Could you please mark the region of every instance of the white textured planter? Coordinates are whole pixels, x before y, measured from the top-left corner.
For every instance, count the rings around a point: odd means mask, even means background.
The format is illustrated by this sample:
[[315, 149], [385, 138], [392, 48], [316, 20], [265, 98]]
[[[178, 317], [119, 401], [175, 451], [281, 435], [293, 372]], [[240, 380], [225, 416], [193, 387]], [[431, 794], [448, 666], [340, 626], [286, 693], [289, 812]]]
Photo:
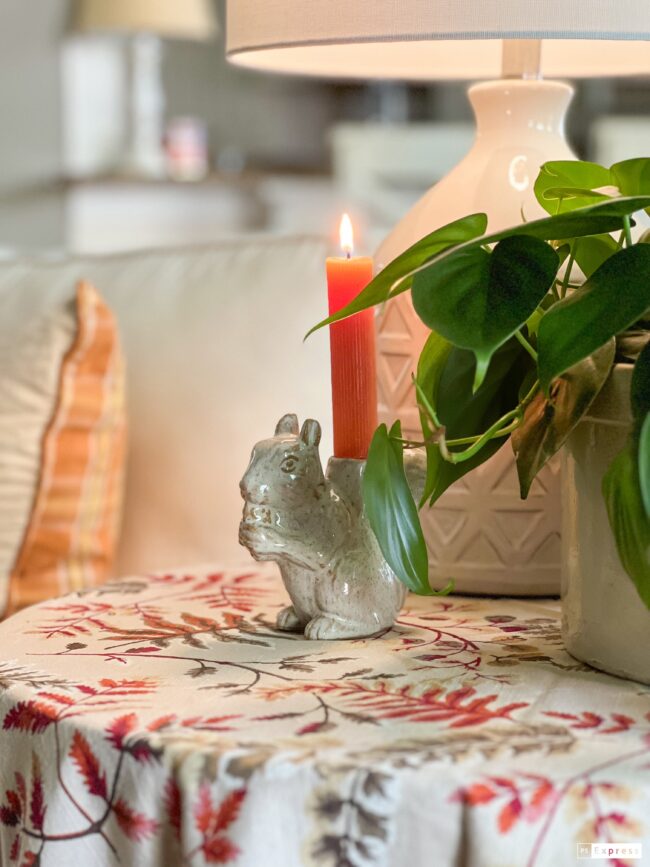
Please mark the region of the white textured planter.
[[563, 472], [563, 565], [562, 586], [563, 608], [563, 636], [566, 647], [571, 654], [594, 667], [616, 675], [650, 684], [650, 613], [643, 604], [619, 560], [601, 492], [602, 478], [614, 457], [624, 446], [631, 424], [629, 393], [632, 365], [620, 365], [614, 371], [589, 413], [572, 435], [565, 453]]

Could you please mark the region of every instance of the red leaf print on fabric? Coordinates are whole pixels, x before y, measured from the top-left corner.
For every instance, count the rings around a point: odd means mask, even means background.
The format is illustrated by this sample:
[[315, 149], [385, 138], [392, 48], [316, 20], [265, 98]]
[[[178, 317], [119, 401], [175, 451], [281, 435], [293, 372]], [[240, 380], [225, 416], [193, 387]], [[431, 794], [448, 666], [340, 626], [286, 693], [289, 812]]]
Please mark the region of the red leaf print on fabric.
[[337, 694], [353, 706], [378, 719], [401, 719], [413, 722], [449, 722], [449, 728], [457, 728], [481, 725], [496, 719], [510, 719], [513, 712], [529, 705], [526, 701], [494, 707], [499, 695], [477, 696], [477, 692], [472, 686], [446, 692], [443, 687], [436, 685], [422, 691], [409, 685], [395, 689], [394, 685], [381, 681], [372, 685], [352, 680], [341, 682], [307, 683], [296, 686], [265, 689], [264, 694], [268, 701], [295, 692], [310, 692], [318, 695]]
[[486, 777], [486, 782], [479, 782], [462, 789], [453, 796], [453, 800], [461, 800], [473, 807], [479, 807], [498, 798], [501, 802], [500, 808], [497, 814], [497, 827], [500, 834], [507, 834], [521, 820], [533, 825], [544, 816], [552, 817], [559, 799], [563, 796], [557, 792], [551, 780], [541, 775], [526, 773], [518, 773], [515, 778], [496, 776]]
[[122, 799], [118, 799], [113, 806], [113, 810], [118, 824], [125, 835], [130, 839], [136, 842], [139, 842], [155, 833], [158, 827], [158, 823], [142, 814], [135, 811], [127, 804]]
[[33, 754], [32, 761], [32, 790], [30, 802], [30, 817], [32, 825], [36, 831], [42, 831], [46, 812], [40, 762], [36, 754]]
[[205, 784], [200, 787], [199, 794], [199, 798], [194, 812], [195, 816], [196, 828], [200, 833], [205, 834], [209, 832], [213, 816], [213, 808], [211, 795], [209, 786]]
[[180, 840], [181, 835], [182, 813], [182, 809], [181, 790], [174, 778], [170, 778], [166, 784], [165, 791], [164, 801], [170, 825], [174, 831], [176, 838]]
[[9, 827], [16, 827], [20, 822], [22, 815], [22, 803], [17, 793], [12, 790], [8, 790], [5, 796], [8, 804], [0, 805], [0, 823]]
[[301, 735], [312, 734], [316, 733], [321, 730], [324, 724], [321, 720], [317, 722], [310, 723], [300, 728], [296, 731], [296, 735]]
[[15, 838], [11, 847], [9, 856], [11, 861], [17, 861], [20, 855], [21, 847], [21, 839], [19, 834]]
[[199, 798], [194, 813], [197, 830], [203, 835], [202, 849], [205, 860], [209, 863], [227, 863], [233, 860], [239, 854], [239, 850], [223, 833], [238, 817], [242, 803], [246, 795], [246, 789], [236, 790], [230, 793], [216, 809], [213, 805], [209, 785], [203, 784], [199, 791]]
[[582, 712], [582, 714], [574, 714], [562, 712], [557, 712], [549, 711], [544, 715], [572, 722], [572, 728], [581, 729], [585, 729], [598, 727], [604, 720], [600, 715], [587, 711]]
[[3, 724], [3, 730], [17, 730], [34, 734], [39, 734], [46, 730], [56, 717], [57, 713], [55, 709], [44, 703], [33, 701], [20, 701], [5, 716]]
[[549, 798], [553, 795], [555, 790], [553, 784], [548, 780], [543, 780], [535, 790], [531, 798], [529, 803], [526, 807], [524, 813], [526, 819], [532, 822], [537, 820], [545, 812]]
[[521, 816], [522, 810], [522, 804], [519, 798], [515, 797], [503, 807], [498, 816], [498, 825], [500, 833], [507, 833]]
[[215, 820], [215, 830], [220, 831], [227, 829], [238, 817], [246, 793], [246, 789], [240, 789], [233, 792], [227, 796], [216, 811]]
[[138, 725], [138, 719], [136, 714], [130, 713], [114, 720], [106, 729], [107, 740], [118, 750], [128, 752], [138, 763], [147, 762], [159, 755], [160, 751], [154, 749], [144, 738], [132, 739], [128, 744], [126, 740], [127, 736], [133, 733]]
[[218, 835], [205, 842], [202, 847], [202, 851], [206, 862], [213, 864], [222, 864], [232, 862], [240, 854], [240, 850], [224, 835]]
[[122, 749], [125, 737], [133, 731], [137, 724], [137, 718], [134, 712], [115, 719], [106, 729], [107, 734], [107, 738], [118, 751]]
[[107, 783], [106, 776], [85, 737], [77, 730], [74, 734], [70, 751], [70, 756], [77, 766], [79, 772], [83, 777], [88, 792], [106, 800], [107, 796]]
[[161, 751], [154, 749], [145, 739], [140, 739], [133, 742], [126, 747], [127, 752], [139, 763], [145, 763], [156, 758], [160, 755]]
[[97, 695], [97, 690], [93, 687], [86, 685], [81, 684], [76, 686], [76, 689], [84, 694], [93, 696]]
[[15, 778], [16, 790], [20, 799], [21, 803], [26, 803], [27, 799], [27, 789], [24, 777], [20, 772], [15, 772]]
[[70, 706], [75, 704], [75, 700], [69, 696], [55, 693], [45, 692], [39, 692], [39, 697], [45, 699], [49, 700], [61, 705]]
[[484, 784], [477, 783], [470, 786], [462, 793], [462, 797], [465, 802], [471, 805], [483, 804], [489, 802], [496, 796], [496, 792], [492, 789]]
[[114, 696], [118, 695], [123, 696], [138, 694], [149, 694], [155, 690], [155, 683], [150, 679], [133, 680], [125, 679], [118, 681], [108, 678], [104, 678], [100, 680], [100, 684], [103, 688], [111, 690], [111, 694]]
[[636, 723], [635, 719], [624, 714], [616, 713], [610, 713], [611, 723], [607, 723], [606, 718], [600, 715], [590, 711], [585, 711], [577, 714], [555, 711], [546, 711], [545, 716], [560, 719], [569, 722], [571, 728], [582, 730], [598, 728], [605, 722], [607, 726], [599, 729], [599, 734], [616, 734], [627, 731]]
[[162, 729], [167, 727], [176, 720], [176, 714], [168, 714], [158, 718], [147, 725], [147, 730], [151, 732], [156, 732]]
[[612, 712], [611, 717], [615, 724], [615, 725], [609, 727], [601, 730], [601, 733], [606, 734], [613, 734], [629, 730], [630, 727], [635, 724], [635, 720], [633, 718], [623, 714], [613, 713]]

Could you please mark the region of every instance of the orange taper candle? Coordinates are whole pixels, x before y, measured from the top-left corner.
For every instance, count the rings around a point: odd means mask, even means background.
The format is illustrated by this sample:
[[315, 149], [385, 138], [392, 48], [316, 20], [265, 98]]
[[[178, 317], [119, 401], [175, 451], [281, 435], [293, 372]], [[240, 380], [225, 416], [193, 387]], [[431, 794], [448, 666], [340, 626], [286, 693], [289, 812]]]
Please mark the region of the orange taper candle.
[[[374, 309], [369, 309], [330, 325], [330, 339], [334, 440], [334, 456], [341, 458], [366, 459], [371, 439], [378, 423], [377, 408]], [[337, 312], [355, 298], [373, 277], [373, 259], [366, 257], [352, 258], [353, 242], [352, 225], [346, 213], [341, 222], [341, 246], [347, 257], [326, 259], [329, 307], [330, 316]]]

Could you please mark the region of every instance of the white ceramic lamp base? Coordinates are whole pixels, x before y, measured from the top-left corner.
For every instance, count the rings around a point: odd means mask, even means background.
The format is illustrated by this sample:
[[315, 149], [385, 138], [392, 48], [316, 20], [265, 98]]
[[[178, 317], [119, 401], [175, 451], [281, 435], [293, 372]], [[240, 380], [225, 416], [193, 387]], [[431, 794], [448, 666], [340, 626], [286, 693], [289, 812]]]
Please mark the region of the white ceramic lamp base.
[[[375, 260], [379, 269], [433, 229], [473, 212], [487, 212], [491, 232], [545, 215], [534, 196], [534, 183], [540, 167], [545, 161], [576, 158], [564, 138], [564, 118], [572, 96], [572, 87], [559, 82], [513, 79], [475, 85], [468, 91], [477, 121], [477, 140], [467, 156], [417, 203], [379, 247]], [[560, 535], [561, 517], [558, 465], [550, 465], [541, 473], [525, 504], [520, 500], [512, 451], [507, 445], [489, 461], [449, 489], [433, 508], [421, 512], [430, 553], [431, 577], [437, 586], [454, 577], [457, 592], [500, 593], [511, 595], [559, 594], [561, 553]], [[401, 419], [406, 436], [419, 437], [419, 418], [410, 377], [429, 332], [413, 311], [408, 292], [388, 303], [378, 321], [380, 420]]]
[[477, 133], [475, 143], [464, 159], [419, 200], [382, 243], [376, 254], [377, 267], [381, 268], [419, 239], [439, 226], [473, 212], [487, 212], [491, 232], [520, 223], [523, 217], [529, 220], [545, 214], [534, 198], [533, 186], [540, 167], [547, 160], [576, 159], [565, 138], [565, 116], [574, 91], [569, 85], [559, 82], [535, 80], [504, 79], [479, 84], [469, 88], [469, 98], [476, 116]]

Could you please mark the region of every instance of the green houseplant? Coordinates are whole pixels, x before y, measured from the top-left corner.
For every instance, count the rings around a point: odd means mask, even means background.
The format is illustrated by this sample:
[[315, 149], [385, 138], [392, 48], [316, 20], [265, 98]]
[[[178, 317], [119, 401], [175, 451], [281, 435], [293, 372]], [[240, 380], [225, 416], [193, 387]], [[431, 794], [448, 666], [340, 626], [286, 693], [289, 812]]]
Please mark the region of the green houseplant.
[[[634, 364], [631, 386], [632, 426], [625, 446], [610, 464], [601, 486], [620, 561], [645, 606], [650, 608], [650, 232], [641, 233], [632, 215], [650, 209], [650, 159], [633, 159], [608, 168], [584, 161], [545, 163], [535, 184], [537, 199], [550, 216], [489, 235], [485, 214], [471, 214], [424, 237], [387, 266], [351, 304], [313, 330], [410, 291], [416, 312], [431, 332], [413, 376], [421, 416], [422, 439], [415, 442], [403, 440], [400, 423], [378, 427], [371, 444], [364, 479], [364, 505], [386, 560], [410, 590], [426, 595], [451, 591], [451, 585], [437, 592], [429, 586], [426, 548], [417, 511], [434, 501], [455, 481], [481, 464], [509, 440], [515, 452], [522, 498], [526, 498], [537, 472], [568, 441], [619, 362]], [[427, 483], [420, 504], [413, 502], [404, 472], [403, 451], [414, 447], [427, 449]]]

